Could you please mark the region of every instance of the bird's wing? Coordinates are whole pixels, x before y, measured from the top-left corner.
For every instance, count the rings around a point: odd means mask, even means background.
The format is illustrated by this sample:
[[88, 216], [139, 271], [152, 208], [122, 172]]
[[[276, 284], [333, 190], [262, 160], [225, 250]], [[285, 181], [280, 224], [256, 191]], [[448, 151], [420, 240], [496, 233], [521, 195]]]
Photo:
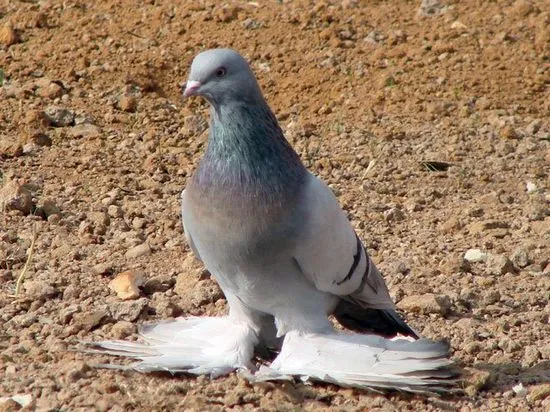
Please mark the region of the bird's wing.
[[186, 223], [186, 220], [190, 219], [186, 213], [187, 196], [184, 189], [181, 194], [181, 206], [182, 222], [185, 236], [188, 243], [196, 258], [202, 261], [196, 245], [195, 245], [188, 228], [189, 222]]
[[301, 271], [319, 290], [344, 297], [350, 295], [366, 307], [378, 309], [393, 309], [394, 305], [384, 280], [374, 264], [367, 255], [366, 251], [333, 193], [328, 186], [311, 173], [307, 182], [302, 200], [307, 213], [295, 247], [293, 258]]

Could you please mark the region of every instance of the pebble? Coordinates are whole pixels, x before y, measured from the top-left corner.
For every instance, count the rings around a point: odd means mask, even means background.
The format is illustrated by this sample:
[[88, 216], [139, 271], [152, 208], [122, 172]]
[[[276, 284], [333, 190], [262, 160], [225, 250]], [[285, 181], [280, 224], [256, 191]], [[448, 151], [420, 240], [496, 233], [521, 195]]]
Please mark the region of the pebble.
[[438, 0], [422, 0], [419, 8], [417, 14], [424, 17], [430, 17], [439, 15], [446, 12], [447, 6]]
[[134, 112], [136, 111], [138, 102], [135, 96], [130, 95], [126, 94], [124, 94], [119, 98], [118, 105], [120, 109], [121, 110], [127, 112]]
[[5, 184], [0, 189], [0, 211], [9, 210], [18, 210], [27, 215], [31, 213], [33, 206], [33, 201], [31, 193], [26, 187], [17, 183], [16, 181], [12, 180]]
[[541, 356], [541, 354], [538, 349], [537, 346], [531, 345], [524, 348], [524, 354], [522, 360], [522, 367], [527, 368], [528, 368], [534, 365], [540, 360]]
[[520, 396], [522, 397], [527, 395], [527, 391], [526, 389], [521, 382], [520, 383], [512, 387], [513, 392], [518, 396]]
[[54, 296], [57, 294], [57, 290], [51, 285], [45, 282], [37, 280], [29, 280], [24, 282], [24, 286], [25, 292], [28, 296], [34, 299], [46, 299]]
[[471, 263], [484, 262], [488, 259], [488, 254], [479, 249], [469, 249], [465, 252], [464, 256], [464, 260]]
[[465, 391], [468, 396], [474, 396], [481, 390], [487, 388], [493, 379], [491, 372], [484, 370], [469, 368], [465, 368], [466, 373], [464, 381], [465, 387], [466, 385]]
[[135, 324], [128, 321], [119, 321], [113, 325], [111, 331], [111, 333], [115, 339], [123, 339], [135, 333], [137, 329]]
[[12, 398], [11, 398], [4, 399], [0, 399], [0, 411], [5, 412], [11, 412], [18, 411], [22, 409], [22, 407], [17, 401]]
[[486, 263], [486, 269], [489, 274], [498, 275], [502, 275], [508, 273], [514, 273], [515, 269], [513, 264], [506, 256], [502, 255], [493, 254], [489, 254]]
[[80, 294], [80, 289], [76, 287], [77, 286], [71, 284], [67, 286], [63, 292], [63, 299], [66, 300], [71, 301], [78, 298]]
[[27, 134], [26, 138], [24, 139], [35, 145], [42, 147], [48, 147], [52, 146], [52, 140], [47, 134], [40, 131], [40, 130], [36, 130]]
[[44, 112], [54, 127], [64, 127], [72, 125], [74, 122], [75, 115], [73, 111], [63, 107], [55, 106], [47, 106]]
[[527, 250], [523, 248], [517, 248], [512, 254], [510, 259], [515, 266], [519, 268], [524, 268], [528, 266], [531, 262], [529, 255]]
[[53, 215], [60, 214], [61, 210], [60, 209], [57, 205], [52, 199], [46, 198], [41, 201], [37, 206], [37, 213], [41, 213], [46, 219]]
[[108, 206], [107, 211], [108, 215], [113, 218], [119, 218], [123, 216], [123, 213], [122, 208], [116, 205], [115, 205], [112, 204]]
[[98, 275], [104, 275], [108, 274], [112, 272], [112, 265], [109, 263], [100, 263], [93, 266], [92, 269], [93, 272]]
[[69, 136], [76, 138], [92, 138], [97, 137], [101, 135], [101, 130], [98, 126], [88, 123], [81, 123], [70, 128], [68, 131]]
[[402, 221], [405, 217], [405, 216], [402, 210], [396, 207], [393, 207], [383, 212], [384, 217], [387, 222], [398, 221]]
[[536, 119], [529, 123], [529, 125], [525, 129], [528, 134], [533, 135], [537, 133], [540, 129], [542, 125], [542, 121], [540, 119]]
[[64, 91], [63, 87], [58, 84], [54, 82], [49, 82], [48, 84], [43, 86], [39, 88], [39, 95], [46, 98], [53, 99], [60, 97], [61, 97]]
[[13, 27], [9, 24], [8, 24], [0, 28], [0, 44], [2, 44], [8, 47], [17, 43], [21, 40], [20, 39], [17, 33]]
[[500, 129], [499, 133], [502, 138], [507, 139], [517, 139], [520, 137], [516, 130], [510, 125], [506, 125]]
[[108, 316], [107, 310], [101, 309], [102, 310], [89, 311], [82, 313], [78, 313], [73, 315], [74, 323], [79, 329], [88, 332], [93, 329], [101, 325]]
[[138, 257], [145, 256], [151, 254], [151, 249], [147, 242], [140, 244], [130, 249], [125, 253], [125, 257], [129, 259], [133, 259]]
[[428, 293], [423, 295], [415, 295], [407, 296], [400, 301], [397, 305], [398, 308], [410, 312], [424, 314], [429, 314], [434, 313], [444, 315], [448, 312], [451, 306], [451, 301], [448, 295], [437, 295], [432, 293]]
[[147, 305], [147, 298], [140, 298], [140, 299], [115, 303], [110, 305], [110, 311], [113, 318], [118, 321], [125, 321], [132, 322], [136, 321], [139, 316], [144, 309]]
[[538, 190], [538, 188], [536, 184], [530, 181], [527, 181], [526, 184], [526, 190], [528, 194], [536, 193]]
[[143, 285], [145, 281], [145, 278], [142, 272], [132, 271], [125, 271], [120, 273], [113, 279], [109, 283], [109, 288], [115, 292], [120, 299], [125, 300], [129, 300], [136, 299], [140, 296], [140, 292], [139, 287]]

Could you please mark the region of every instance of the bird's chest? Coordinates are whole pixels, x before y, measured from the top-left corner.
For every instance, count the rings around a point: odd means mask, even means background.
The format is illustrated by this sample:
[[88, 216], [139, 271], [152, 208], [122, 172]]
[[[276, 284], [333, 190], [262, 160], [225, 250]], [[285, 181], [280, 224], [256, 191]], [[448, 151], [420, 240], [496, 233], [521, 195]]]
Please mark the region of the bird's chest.
[[232, 266], [249, 265], [253, 263], [266, 264], [270, 257], [279, 253], [283, 250], [290, 250], [292, 246], [292, 240], [297, 229], [302, 213], [294, 202], [285, 202], [283, 198], [278, 201], [267, 201], [252, 194], [243, 193], [238, 197], [229, 196], [225, 193], [195, 193], [191, 191], [188, 203], [183, 205], [183, 212], [184, 224], [189, 230], [202, 258], [206, 265], [223, 265], [225, 270]]

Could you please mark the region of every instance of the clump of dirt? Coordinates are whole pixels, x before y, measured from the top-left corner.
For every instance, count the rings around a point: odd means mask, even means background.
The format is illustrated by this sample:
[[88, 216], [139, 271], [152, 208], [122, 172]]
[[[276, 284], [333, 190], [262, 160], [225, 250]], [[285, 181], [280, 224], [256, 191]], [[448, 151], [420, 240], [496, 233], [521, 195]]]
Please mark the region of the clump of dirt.
[[[543, 1], [403, 1], [243, 2], [113, 1], [90, 2], [49, 0], [41, 2], [11, 1], [0, 4], [0, 341], [0, 397], [31, 396], [3, 401], [3, 408], [18, 407], [17, 399], [38, 410], [93, 408], [100, 410], [167, 409], [302, 409], [525, 410], [549, 410], [550, 310], [550, 189], [549, 6]], [[249, 384], [237, 374], [219, 379], [150, 375], [97, 369], [92, 366], [112, 359], [69, 351], [78, 340], [135, 339], [139, 323], [182, 315], [216, 315], [226, 311], [223, 295], [184, 244], [177, 200], [204, 149], [207, 123], [206, 105], [199, 101], [181, 102], [179, 84], [185, 80], [190, 61], [202, 49], [220, 46], [237, 48], [250, 62], [288, 137], [308, 167], [330, 184], [385, 276], [395, 299], [408, 321], [426, 337], [449, 339], [455, 360], [472, 374], [464, 385], [467, 395], [440, 399], [366, 393], [329, 385]], [[123, 301], [109, 285], [120, 272], [139, 274], [140, 286], [128, 285], [131, 297]], [[19, 295], [12, 296], [22, 271]]]

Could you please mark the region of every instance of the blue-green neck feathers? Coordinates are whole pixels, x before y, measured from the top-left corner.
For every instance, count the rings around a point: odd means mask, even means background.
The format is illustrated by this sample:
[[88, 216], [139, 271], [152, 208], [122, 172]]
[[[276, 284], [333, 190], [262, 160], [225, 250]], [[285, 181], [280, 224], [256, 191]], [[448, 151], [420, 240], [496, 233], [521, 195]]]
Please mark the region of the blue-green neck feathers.
[[240, 102], [234, 101], [219, 105], [214, 105], [211, 111], [211, 119], [210, 132], [207, 150], [192, 181], [193, 190], [203, 198], [231, 202], [229, 206], [265, 208], [282, 207], [294, 197], [304, 181], [307, 173], [298, 156], [285, 139], [275, 117], [263, 99], [253, 102]]

